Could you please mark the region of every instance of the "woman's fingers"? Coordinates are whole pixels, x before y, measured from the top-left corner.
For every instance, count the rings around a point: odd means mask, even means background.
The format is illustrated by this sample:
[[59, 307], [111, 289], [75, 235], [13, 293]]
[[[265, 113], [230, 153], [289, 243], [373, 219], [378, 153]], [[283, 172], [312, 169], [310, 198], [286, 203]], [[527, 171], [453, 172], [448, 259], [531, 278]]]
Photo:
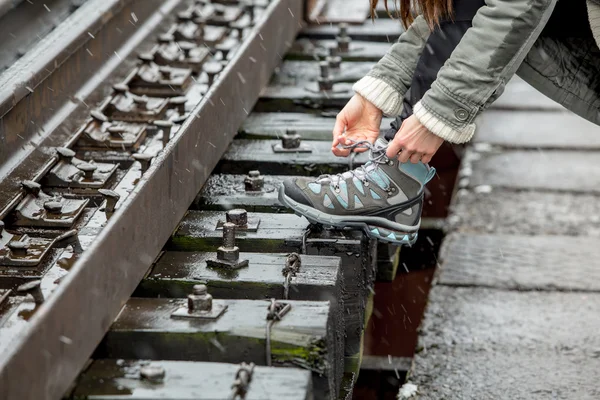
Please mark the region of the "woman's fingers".
[[421, 161], [423, 155], [422, 154], [422, 153], [414, 152], [410, 158], [410, 162], [415, 164]]
[[403, 143], [399, 140], [398, 133], [397, 133], [395, 138], [389, 144], [386, 153], [387, 157], [392, 159], [396, 157], [402, 148], [403, 147]]
[[421, 161], [425, 164], [429, 163], [431, 161], [432, 157], [432, 155], [427, 154], [425, 155], [421, 158]]
[[407, 163], [410, 159], [414, 153], [409, 151], [405, 149], [402, 149], [398, 156], [398, 160], [402, 163]]

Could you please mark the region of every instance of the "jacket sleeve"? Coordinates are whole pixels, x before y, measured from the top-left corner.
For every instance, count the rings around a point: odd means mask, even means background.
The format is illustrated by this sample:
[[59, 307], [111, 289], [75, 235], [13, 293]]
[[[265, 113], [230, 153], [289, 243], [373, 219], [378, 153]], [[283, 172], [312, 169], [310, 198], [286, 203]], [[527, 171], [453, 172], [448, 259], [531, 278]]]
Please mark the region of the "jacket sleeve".
[[486, 108], [503, 92], [506, 82], [512, 77], [540, 34], [555, 6], [556, 0], [486, 0], [486, 5], [480, 8], [473, 20], [472, 28], [467, 31], [449, 59], [441, 69], [431, 88], [414, 107], [414, 114], [425, 127], [435, 134], [453, 143], [464, 143], [471, 139], [475, 130], [474, 118]]
[[431, 32], [426, 22], [422, 16], [418, 16], [386, 54], [372, 69], [368, 74], [353, 86], [354, 91], [364, 97], [389, 116], [396, 116], [400, 114], [402, 109], [403, 96], [410, 85], [419, 58], [422, 52], [428, 37]]

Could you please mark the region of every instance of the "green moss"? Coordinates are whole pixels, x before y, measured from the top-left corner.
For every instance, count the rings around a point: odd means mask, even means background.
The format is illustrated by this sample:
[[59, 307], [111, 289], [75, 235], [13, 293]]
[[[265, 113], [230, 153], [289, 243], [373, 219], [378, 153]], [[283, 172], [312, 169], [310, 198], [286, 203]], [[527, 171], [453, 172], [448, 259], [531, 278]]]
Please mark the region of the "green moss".
[[326, 356], [327, 352], [324, 340], [318, 340], [310, 343], [309, 347], [300, 347], [286, 343], [276, 342], [271, 342], [271, 352], [274, 363], [290, 364], [319, 373], [325, 373], [327, 365], [326, 360]]

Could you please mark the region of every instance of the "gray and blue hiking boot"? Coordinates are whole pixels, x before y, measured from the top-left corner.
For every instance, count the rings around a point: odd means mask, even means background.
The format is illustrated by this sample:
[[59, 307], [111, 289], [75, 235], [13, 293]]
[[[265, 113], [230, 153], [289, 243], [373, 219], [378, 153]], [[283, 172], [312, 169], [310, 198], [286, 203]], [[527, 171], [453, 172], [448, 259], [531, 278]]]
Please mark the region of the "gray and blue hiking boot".
[[363, 229], [369, 237], [398, 245], [413, 245], [417, 238], [417, 232], [420, 226], [425, 184], [430, 181], [435, 174], [435, 169], [421, 163], [400, 163], [397, 159], [391, 160], [386, 155], [387, 143], [384, 139], [380, 139], [373, 145], [367, 142], [362, 142], [355, 144], [371, 148], [370, 159], [365, 165], [344, 173], [335, 175], [323, 175], [318, 178], [300, 177], [285, 181], [280, 189], [279, 200], [297, 213], [305, 217], [311, 222], [339, 228], [351, 227]]

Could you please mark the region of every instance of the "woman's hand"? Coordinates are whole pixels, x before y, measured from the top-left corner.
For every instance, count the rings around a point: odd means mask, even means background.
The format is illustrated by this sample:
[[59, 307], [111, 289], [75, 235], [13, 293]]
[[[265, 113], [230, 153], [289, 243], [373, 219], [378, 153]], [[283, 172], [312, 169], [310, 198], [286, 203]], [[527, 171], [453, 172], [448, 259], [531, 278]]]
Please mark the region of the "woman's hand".
[[429, 163], [434, 155], [442, 144], [444, 140], [438, 136], [432, 133], [413, 115], [403, 121], [402, 126], [389, 145], [386, 153], [389, 158], [397, 158], [400, 162], [405, 163], [409, 161], [417, 164], [420, 160], [424, 163]]
[[[360, 95], [355, 94], [337, 116], [333, 132], [332, 153], [340, 157], [345, 157], [350, 154], [350, 150], [336, 147], [339, 145], [350, 145], [354, 142], [363, 141], [368, 141], [373, 144], [379, 135], [382, 116], [382, 111], [375, 106]], [[354, 152], [362, 152], [368, 150], [365, 148], [355, 148]]]

